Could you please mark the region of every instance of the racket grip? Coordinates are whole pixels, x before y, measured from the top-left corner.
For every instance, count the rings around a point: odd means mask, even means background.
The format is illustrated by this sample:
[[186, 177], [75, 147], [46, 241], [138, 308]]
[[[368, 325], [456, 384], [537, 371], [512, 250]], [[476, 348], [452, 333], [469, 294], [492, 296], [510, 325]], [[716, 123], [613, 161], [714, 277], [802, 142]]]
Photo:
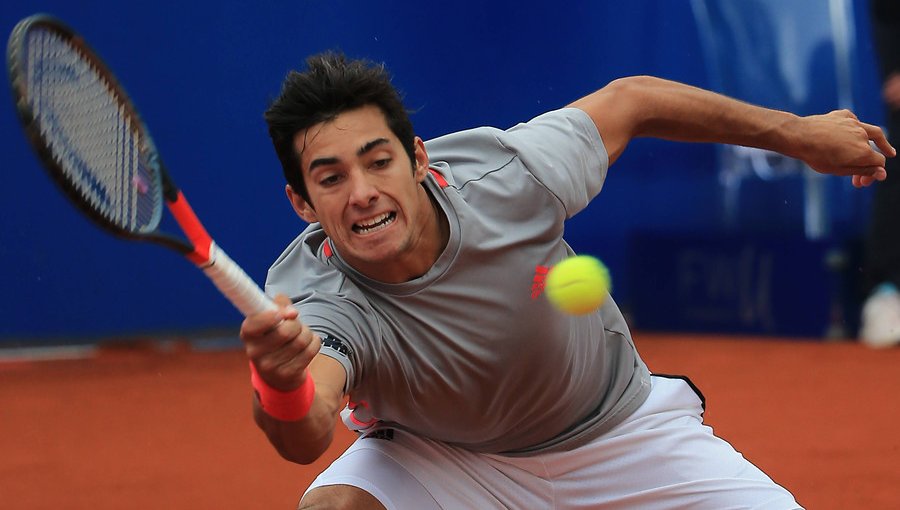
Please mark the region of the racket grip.
[[232, 303], [245, 317], [259, 312], [278, 309], [276, 305], [244, 271], [225, 252], [212, 242], [210, 246], [209, 262], [201, 268], [225, 297], [229, 299]]

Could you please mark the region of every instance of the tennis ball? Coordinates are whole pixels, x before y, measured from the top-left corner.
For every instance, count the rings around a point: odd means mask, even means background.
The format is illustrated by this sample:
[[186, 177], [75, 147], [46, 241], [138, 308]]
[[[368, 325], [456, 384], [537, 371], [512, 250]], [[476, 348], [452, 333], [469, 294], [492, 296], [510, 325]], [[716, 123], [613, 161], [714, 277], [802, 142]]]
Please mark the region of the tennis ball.
[[590, 256], [583, 255], [569, 257], [554, 266], [548, 273], [545, 285], [545, 292], [552, 304], [562, 311], [574, 315], [581, 315], [591, 313], [601, 306], [611, 289], [611, 281], [608, 269], [599, 259]]

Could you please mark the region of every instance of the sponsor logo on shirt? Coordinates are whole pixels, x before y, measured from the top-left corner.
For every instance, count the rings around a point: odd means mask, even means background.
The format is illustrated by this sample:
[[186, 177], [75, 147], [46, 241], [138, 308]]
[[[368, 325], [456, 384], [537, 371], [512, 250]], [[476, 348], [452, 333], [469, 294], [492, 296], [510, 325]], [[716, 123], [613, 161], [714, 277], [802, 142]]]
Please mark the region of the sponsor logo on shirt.
[[375, 439], [389, 440], [387, 441], [393, 440], [394, 436], [394, 429], [388, 428], [383, 429], [378, 429], [365, 435], [365, 440], [370, 438]]
[[549, 272], [550, 268], [549, 266], [537, 265], [535, 269], [535, 273], [533, 279], [531, 289], [531, 300], [537, 299], [544, 290], [547, 273]]
[[360, 431], [367, 429], [374, 425], [379, 421], [372, 413], [367, 402], [363, 401], [359, 402], [355, 402], [351, 400], [346, 407], [341, 413], [342, 420], [347, 427], [351, 430]]
[[349, 359], [352, 352], [351, 348], [341, 340], [330, 335], [321, 336], [321, 347], [328, 348], [340, 354], [344, 357]]

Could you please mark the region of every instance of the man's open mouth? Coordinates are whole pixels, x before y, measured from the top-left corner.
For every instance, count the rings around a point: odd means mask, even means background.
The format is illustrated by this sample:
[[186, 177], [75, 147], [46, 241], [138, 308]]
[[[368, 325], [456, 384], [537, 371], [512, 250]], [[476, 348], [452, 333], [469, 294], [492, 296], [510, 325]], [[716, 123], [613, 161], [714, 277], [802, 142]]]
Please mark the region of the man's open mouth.
[[355, 233], [360, 234], [367, 234], [375, 232], [384, 228], [391, 224], [396, 218], [396, 212], [387, 212], [373, 218], [354, 224], [352, 228]]

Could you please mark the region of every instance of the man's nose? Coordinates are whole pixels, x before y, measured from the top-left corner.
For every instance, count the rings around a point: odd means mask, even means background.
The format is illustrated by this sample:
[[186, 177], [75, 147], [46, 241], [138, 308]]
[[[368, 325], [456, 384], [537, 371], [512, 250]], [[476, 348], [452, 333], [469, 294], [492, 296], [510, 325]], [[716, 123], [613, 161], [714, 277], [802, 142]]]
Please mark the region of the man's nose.
[[379, 194], [377, 187], [371, 181], [364, 172], [356, 172], [352, 178], [351, 185], [350, 204], [357, 207], [367, 207], [373, 203], [378, 198]]

